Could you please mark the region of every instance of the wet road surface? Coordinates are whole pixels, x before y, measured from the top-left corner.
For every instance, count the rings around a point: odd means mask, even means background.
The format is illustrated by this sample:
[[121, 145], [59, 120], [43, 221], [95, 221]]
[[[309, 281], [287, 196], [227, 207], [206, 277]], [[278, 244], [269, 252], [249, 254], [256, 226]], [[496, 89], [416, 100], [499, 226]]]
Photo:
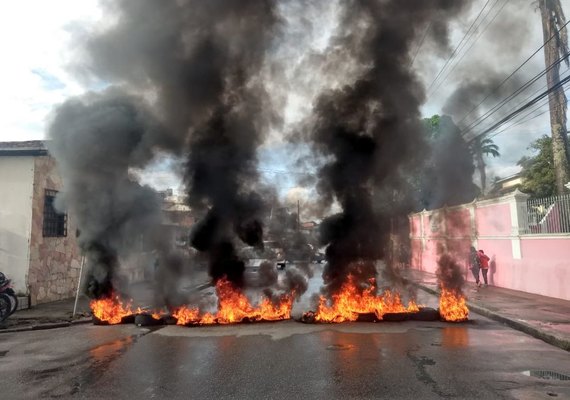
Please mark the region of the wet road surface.
[[[570, 399], [570, 381], [542, 379], [522, 374], [526, 371], [552, 371], [570, 375], [570, 354], [564, 351], [472, 313], [469, 323], [454, 324], [437, 322], [357, 323], [334, 325], [308, 325], [293, 321], [191, 328], [168, 326], [150, 330], [132, 325], [110, 326], [83, 325], [67, 328], [0, 335], [0, 399], [48, 398], [147, 399], [155, 398], [206, 399], [344, 399], [352, 398], [421, 399], [455, 398], [516, 399]], [[294, 315], [310, 309], [311, 300], [322, 283], [319, 273], [309, 283], [309, 291], [293, 309]], [[437, 308], [436, 297], [419, 292], [418, 303]], [[214, 289], [205, 289], [202, 297], [215, 300]]]
[[570, 398], [570, 381], [546, 380], [524, 375], [525, 370], [550, 370], [570, 374], [570, 355], [564, 351], [473, 314], [473, 320], [463, 324], [448, 324], [436, 322], [372, 323], [356, 323], [336, 325], [307, 325], [292, 321], [283, 322], [190, 328], [167, 326], [153, 331], [131, 325], [115, 326], [78, 326], [54, 330], [0, 335], [0, 375], [2, 379], [2, 399], [47, 398], [217, 398], [270, 399], [301, 398], [329, 399], [364, 398], [421, 399], [454, 398], [517, 399]]

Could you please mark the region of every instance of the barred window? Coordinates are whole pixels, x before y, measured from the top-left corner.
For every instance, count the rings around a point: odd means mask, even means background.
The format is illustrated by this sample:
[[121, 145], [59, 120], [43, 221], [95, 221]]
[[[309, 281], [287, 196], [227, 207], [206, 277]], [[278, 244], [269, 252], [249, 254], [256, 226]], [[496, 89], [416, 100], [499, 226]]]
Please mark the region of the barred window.
[[45, 190], [43, 217], [43, 237], [62, 237], [67, 236], [67, 213], [59, 213], [55, 210], [54, 203], [57, 191], [53, 190]]

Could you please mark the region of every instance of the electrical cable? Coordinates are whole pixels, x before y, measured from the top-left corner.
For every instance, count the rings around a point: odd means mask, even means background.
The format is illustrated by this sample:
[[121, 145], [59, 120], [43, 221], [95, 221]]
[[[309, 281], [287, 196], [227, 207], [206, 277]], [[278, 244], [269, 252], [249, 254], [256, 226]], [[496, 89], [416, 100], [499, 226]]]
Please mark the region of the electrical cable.
[[419, 52], [426, 38], [428, 33], [431, 28], [433, 21], [430, 21], [430, 22], [423, 35], [417, 48], [411, 61], [409, 65], [410, 69], [412, 67]]
[[[466, 54], [468, 54], [475, 44], [484, 33], [500, 14], [510, 0], [505, 0], [503, 4], [486, 26], [479, 33], [479, 34], [471, 44], [467, 50], [463, 53], [457, 62], [453, 66], [451, 69], [440, 82], [437, 86], [432, 92], [431, 95], [433, 96], [442, 85], [445, 81], [453, 72], [456, 68], [462, 61]], [[490, 13], [495, 6], [500, 2], [498, 0], [491, 8], [486, 16], [482, 21], [483, 22]]]
[[497, 90], [501, 87], [525, 65], [540, 51], [563, 29], [570, 23], [570, 19], [554, 34], [546, 41], [535, 51], [520, 65], [510, 74], [483, 99], [468, 112], [464, 116], [461, 120], [456, 123], [459, 125], [474, 111], [478, 108], [490, 97], [497, 92]]
[[570, 51], [562, 56], [550, 66], [538, 74], [536, 75], [513, 93], [498, 103], [492, 108], [486, 112], [467, 127], [462, 130], [462, 135], [472, 130], [482, 123], [494, 114], [501, 108], [510, 101], [524, 91], [530, 87], [542, 77], [548, 73], [551, 69], [558, 65], [563, 61], [567, 59], [570, 54]]
[[570, 75], [560, 81], [556, 84], [533, 99], [518, 109], [511, 113], [480, 133], [471, 138], [466, 141], [471, 142], [476, 139], [484, 136], [488, 133], [495, 130], [506, 122], [512, 119], [517, 115], [535, 104], [547, 96], [554, 91], [564, 86], [568, 82], [570, 81]]
[[[518, 107], [526, 102], [540, 92], [547, 88], [547, 84], [544, 84], [524, 99], [512, 107], [508, 110], [502, 115], [509, 113]], [[531, 110], [527, 113], [520, 117], [520, 119], [524, 119], [527, 116], [540, 109], [548, 103], [550, 99], [545, 99], [538, 104]], [[510, 129], [510, 127], [520, 125], [519, 122], [515, 122], [504, 129], [500, 132]], [[570, 69], [568, 67], [561, 75], [562, 78]], [[528, 120], [525, 120], [520, 123], [526, 122]], [[531, 118], [529, 119], [535, 119]]]
[[475, 19], [470, 26], [468, 30], [463, 37], [450, 56], [447, 60], [442, 68], [428, 87], [426, 92], [429, 92], [431, 88], [438, 79], [449, 63], [455, 56], [458, 49], [466, 39], [472, 30], [475, 24], [480, 17], [487, 6], [491, 0], [487, 0], [485, 4]]

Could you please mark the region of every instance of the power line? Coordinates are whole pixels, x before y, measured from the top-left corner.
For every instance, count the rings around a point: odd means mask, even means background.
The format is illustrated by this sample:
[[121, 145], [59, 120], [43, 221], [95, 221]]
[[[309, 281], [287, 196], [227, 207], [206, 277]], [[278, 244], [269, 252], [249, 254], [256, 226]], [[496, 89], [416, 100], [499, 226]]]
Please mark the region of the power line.
[[[550, 107], [546, 108], [546, 110], [541, 111], [541, 110], [544, 106], [548, 106], [549, 100], [548, 96], [539, 102], [527, 112], [518, 117], [512, 118], [515, 120], [519, 120], [514, 122], [508, 126], [488, 137], [492, 138], [496, 136], [515, 127], [535, 119], [545, 114], [550, 111]], [[515, 109], [527, 101], [538, 93], [546, 89], [548, 85], [544, 84], [537, 90], [513, 107], [512, 107], [507, 111], [509, 112]], [[561, 75], [561, 77], [565, 77], [563, 76], [570, 71], [570, 68], [567, 68]], [[559, 105], [554, 108], [558, 109], [562, 107], [562, 105]], [[540, 111], [539, 113], [534, 115], [530, 115], [538, 111]]]
[[521, 107], [505, 117], [482, 132], [476, 135], [472, 138], [467, 141], [471, 142], [476, 139], [484, 136], [490, 132], [496, 129], [505, 123], [512, 119], [517, 115], [535, 104], [539, 101], [547, 96], [554, 91], [562, 87], [566, 83], [570, 81], [570, 75], [560, 81], [556, 84], [533, 99]]
[[491, 0], [487, 0], [485, 4], [475, 19], [470, 26], [468, 30], [463, 37], [450, 56], [447, 60], [442, 68], [428, 87], [426, 91], [429, 92], [431, 88], [434, 84], [439, 78], [449, 63], [454, 57], [459, 48], [469, 35], [478, 19], [479, 19], [485, 9]]
[[[432, 92], [431, 95], [433, 96], [446, 80], [460, 64], [463, 59], [470, 51], [476, 43], [489, 27], [495, 20], [505, 7], [510, 0], [505, 0], [502, 6], [498, 10], [493, 17], [481, 31], [469, 47], [454, 64], [450, 71], [449, 71]], [[487, 14], [483, 20], [482, 18], [481, 24], [475, 29], [477, 30], [479, 28], [496, 5], [498, 5], [500, 0], [496, 0], [498, 1], [492, 6]]]
[[570, 22], [570, 20], [564, 24], [561, 28], [546, 41], [534, 52], [520, 65], [497, 86], [482, 100], [468, 112], [464, 116], [457, 124], [459, 125], [474, 111], [478, 108], [490, 97], [494, 94], [515, 74], [525, 65], [540, 51], [556, 36], [556, 34], [566, 27]]
[[[543, 111], [536, 115], [513, 124], [491, 135], [489, 135], [489, 138], [493, 138], [500, 134], [524, 123], [528, 122], [537, 118], [543, 115], [548, 112], [549, 112], [549, 108], [548, 110]], [[533, 112], [535, 111], [537, 110], [533, 110]]]
[[552, 65], [538, 74], [510, 95], [497, 104], [476, 120], [469, 126], [462, 131], [462, 135], [472, 130], [489, 118], [497, 112], [511, 100], [530, 87], [535, 83], [542, 77], [551, 69], [562, 62], [570, 53], [570, 52], [565, 55], [561, 57]]
[[501, 108], [511, 100], [530, 87], [542, 77], [549, 71], [553, 68], [558, 65], [570, 55], [570, 51], [562, 56], [555, 62], [547, 68], [538, 74], [528, 81], [513, 93], [504, 99], [489, 110], [467, 127], [460, 133], [463, 135], [472, 130], [489, 118], [494, 114]]
[[[542, 85], [537, 89], [520, 101], [515, 105], [510, 108], [505, 112], [507, 113], [515, 109], [536, 95], [540, 92], [548, 88], [548, 84], [546, 83]], [[570, 67], [563, 71], [560, 75], [560, 77], [562, 77], [567, 73], [570, 71]], [[531, 83], [531, 85], [529, 87], [533, 85]]]
[[549, 95], [552, 92], [562, 87], [566, 83], [570, 80], [570, 76], [568, 76], [552, 87], [518, 109], [505, 117], [496, 123], [479, 134], [470, 139], [469, 142], [470, 142], [480, 137], [484, 136], [488, 133], [494, 130], [506, 122], [512, 119], [523, 111], [532, 106], [542, 99]]
[[418, 46], [411, 61], [409, 65], [409, 67], [412, 67], [419, 52], [426, 38], [428, 33], [431, 28], [433, 21], [430, 21], [430, 22], [424, 33]]
[[[506, 112], [508, 113], [515, 109], [527, 101], [538, 93], [546, 89], [548, 85], [544, 84], [539, 88], [531, 94], [511, 108]], [[522, 116], [523, 119], [534, 112], [538, 110], [544, 106], [550, 101], [547, 97], [545, 100], [540, 102], [543, 104], [537, 104], [537, 106], [532, 110]], [[511, 128], [512, 127], [517, 126], [535, 118], [529, 118], [531, 119], [526, 119], [522, 121], [514, 123], [510, 125], [498, 133], [500, 133]], [[562, 78], [570, 69], [569, 67], [561, 75]], [[541, 115], [548, 112], [548, 108], [546, 111], [540, 114]], [[494, 136], [497, 134], [493, 135]]]
[[[546, 100], [540, 105], [529, 112], [523, 115], [523, 119], [510, 125], [503, 129], [489, 136], [489, 138], [493, 138], [499, 134], [511, 129], [512, 128], [520, 125], [535, 119], [549, 112], [550, 111], [550, 107], [544, 110], [537, 114], [530, 116], [533, 113], [540, 110], [543, 107], [550, 101], [547, 97]], [[558, 109], [562, 107], [562, 105], [559, 105], [554, 108]], [[566, 103], [568, 104], [568, 100]], [[529, 116], [529, 118], [525, 118]]]

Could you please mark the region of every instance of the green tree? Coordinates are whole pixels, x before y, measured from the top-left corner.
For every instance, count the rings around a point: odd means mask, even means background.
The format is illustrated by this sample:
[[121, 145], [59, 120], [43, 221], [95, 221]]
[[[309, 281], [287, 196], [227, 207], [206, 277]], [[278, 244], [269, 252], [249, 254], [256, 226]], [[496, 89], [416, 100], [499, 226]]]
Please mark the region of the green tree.
[[557, 194], [556, 183], [556, 177], [554, 165], [552, 145], [552, 137], [545, 135], [532, 143], [528, 148], [536, 154], [532, 156], [525, 156], [520, 159], [518, 163], [522, 168], [522, 175], [523, 181], [521, 187], [522, 191], [529, 194], [533, 197], [538, 198], [551, 196]]
[[494, 143], [492, 139], [478, 137], [469, 143], [469, 148], [470, 150], [475, 162], [477, 170], [479, 171], [480, 176], [481, 188], [481, 192], [485, 194], [486, 184], [486, 165], [484, 161], [484, 156], [491, 156], [496, 157], [500, 156], [499, 147]]
[[[436, 114], [429, 118], [425, 118], [422, 120], [426, 131], [428, 134], [429, 140], [433, 140], [438, 137], [441, 133], [441, 129], [442, 117]], [[444, 120], [448, 117], [444, 116], [443, 118]]]

